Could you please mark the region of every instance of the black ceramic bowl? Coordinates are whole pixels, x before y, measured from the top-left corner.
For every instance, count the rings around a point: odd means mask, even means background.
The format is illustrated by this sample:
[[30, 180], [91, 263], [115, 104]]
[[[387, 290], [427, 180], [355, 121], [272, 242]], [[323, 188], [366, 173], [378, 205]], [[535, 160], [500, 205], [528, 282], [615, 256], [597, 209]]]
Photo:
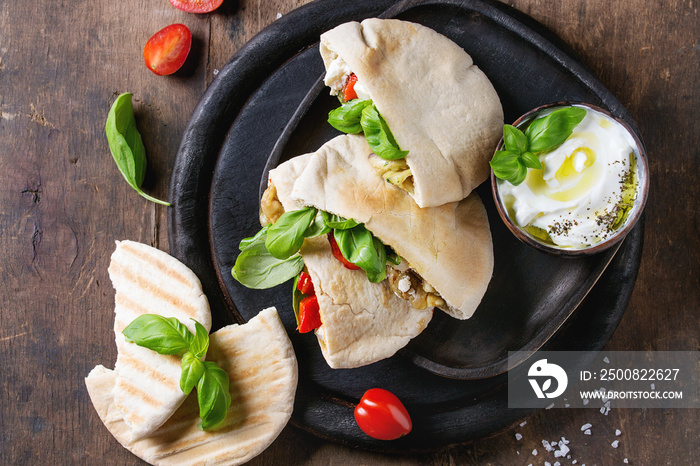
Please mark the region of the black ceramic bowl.
[[[508, 228], [520, 241], [539, 250], [553, 254], [568, 257], [574, 257], [598, 253], [607, 249], [620, 242], [632, 229], [641, 216], [647, 199], [649, 183], [647, 156], [643, 143], [634, 130], [621, 119], [612, 115], [606, 110], [594, 105], [580, 102], [558, 102], [538, 107], [524, 114], [513, 123], [514, 126], [524, 130], [527, 126], [539, 116], [551, 109], [574, 106], [587, 108], [600, 113], [622, 126], [629, 136], [636, 160], [637, 182], [637, 191], [634, 204], [623, 223], [611, 234], [601, 241], [591, 245], [579, 248], [561, 246], [550, 244], [534, 236], [520, 226], [510, 215], [500, 192], [500, 186], [505, 182], [497, 179], [492, 169], [491, 174], [491, 184], [492, 192], [499, 215]], [[504, 142], [502, 138], [495, 150], [503, 150]]]

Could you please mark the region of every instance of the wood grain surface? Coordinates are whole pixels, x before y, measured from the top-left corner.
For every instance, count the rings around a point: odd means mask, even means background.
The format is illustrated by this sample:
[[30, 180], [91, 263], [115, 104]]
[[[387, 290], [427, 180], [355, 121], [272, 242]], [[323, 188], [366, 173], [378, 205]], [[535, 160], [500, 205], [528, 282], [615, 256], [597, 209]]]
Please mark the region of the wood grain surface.
[[[112, 100], [121, 92], [133, 92], [137, 120], [150, 159], [144, 190], [157, 197], [167, 198], [169, 179], [182, 132], [198, 100], [217, 72], [238, 48], [276, 18], [303, 4], [304, 0], [227, 0], [215, 14], [195, 15], [175, 10], [167, 0], [0, 1], [0, 287], [0, 464], [139, 464], [139, 460], [121, 447], [102, 426], [88, 398], [83, 379], [96, 363], [112, 367], [117, 355], [112, 334], [114, 293], [106, 271], [116, 239], [133, 239], [167, 250], [166, 209], [143, 200], [125, 184], [113, 163], [104, 134], [104, 122]], [[645, 246], [637, 284], [625, 316], [606, 349], [614, 350], [699, 350], [700, 342], [699, 150], [700, 142], [699, 36], [697, 3], [690, 0], [625, 0], [516, 0], [508, 3], [544, 24], [568, 43], [635, 117], [648, 149], [652, 184], [646, 212]], [[315, 438], [290, 426], [253, 464], [453, 464], [518, 465], [554, 463], [555, 458], [542, 447], [542, 440], [570, 439], [571, 457], [561, 464], [616, 464], [657, 465], [700, 464], [699, 410], [612, 409], [606, 416], [594, 410], [546, 410], [516, 428], [490, 438], [427, 455], [391, 456], [348, 449]], [[185, 68], [171, 77], [156, 77], [143, 64], [142, 46], [159, 29], [177, 21], [190, 27], [195, 43]], [[583, 435], [579, 427], [593, 423], [592, 436]]]

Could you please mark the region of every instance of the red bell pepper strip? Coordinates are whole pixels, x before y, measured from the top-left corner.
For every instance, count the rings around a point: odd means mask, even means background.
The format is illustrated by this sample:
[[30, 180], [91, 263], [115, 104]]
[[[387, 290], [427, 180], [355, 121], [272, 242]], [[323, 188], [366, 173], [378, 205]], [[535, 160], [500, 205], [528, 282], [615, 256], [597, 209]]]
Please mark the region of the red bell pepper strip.
[[345, 102], [359, 98], [354, 88], [355, 85], [358, 79], [356, 75], [353, 72], [348, 78], [348, 80], [344, 88], [343, 93], [343, 97]]
[[310, 275], [307, 273], [302, 271], [299, 277], [297, 284], [297, 288], [302, 294], [307, 295], [311, 295], [315, 294], [313, 284]]
[[333, 235], [332, 230], [327, 236], [331, 246], [333, 256], [344, 265], [345, 268], [352, 270], [359, 270], [360, 267], [347, 260], [342, 254], [338, 245]]
[[299, 320], [298, 331], [301, 333], [307, 333], [320, 327], [322, 324], [320, 317], [318, 299], [314, 294], [313, 296], [309, 296], [301, 300], [299, 307]]

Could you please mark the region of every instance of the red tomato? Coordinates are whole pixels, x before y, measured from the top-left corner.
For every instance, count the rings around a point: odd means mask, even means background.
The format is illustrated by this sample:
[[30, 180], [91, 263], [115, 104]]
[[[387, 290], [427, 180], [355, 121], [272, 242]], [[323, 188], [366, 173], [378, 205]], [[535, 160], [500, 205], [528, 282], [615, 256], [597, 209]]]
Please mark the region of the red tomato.
[[299, 279], [297, 283], [297, 288], [302, 294], [307, 295], [314, 295], [314, 289], [312, 281], [310, 275], [307, 273], [302, 271], [300, 275]]
[[355, 419], [361, 430], [371, 437], [382, 440], [394, 440], [409, 433], [412, 428], [412, 422], [406, 409], [399, 399], [392, 393], [384, 389], [374, 388], [365, 392], [354, 412]]
[[352, 263], [346, 259], [342, 254], [333, 235], [333, 232], [329, 232], [327, 236], [331, 246], [333, 256], [345, 266], [345, 268], [352, 270], [359, 270], [360, 267]]
[[314, 295], [302, 299], [299, 305], [299, 322], [298, 331], [301, 333], [307, 333], [321, 326], [322, 324], [320, 317], [319, 308], [317, 297]]
[[183, 11], [194, 13], [205, 13], [210, 12], [218, 8], [223, 2], [223, 0], [170, 0], [170, 2], [174, 7]]
[[345, 102], [358, 98], [358, 95], [354, 89], [355, 83], [356, 85], [358, 78], [353, 72], [349, 77], [347, 82], [343, 91], [343, 97]]
[[144, 48], [144, 55], [146, 66], [157, 75], [166, 75], [171, 74], [181, 68], [185, 61], [191, 48], [192, 38], [190, 30], [185, 26], [181, 24], [173, 24], [160, 30], [149, 39]]

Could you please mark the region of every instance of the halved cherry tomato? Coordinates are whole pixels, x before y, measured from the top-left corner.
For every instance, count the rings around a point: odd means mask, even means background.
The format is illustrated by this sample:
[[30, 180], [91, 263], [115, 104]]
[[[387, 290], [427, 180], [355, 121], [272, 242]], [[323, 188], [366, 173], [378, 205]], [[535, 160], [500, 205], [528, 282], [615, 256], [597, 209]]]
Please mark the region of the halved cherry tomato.
[[173, 73], [183, 66], [191, 47], [192, 37], [190, 30], [185, 26], [181, 24], [173, 24], [160, 30], [149, 39], [144, 48], [144, 55], [146, 66], [157, 75], [168, 75]]
[[223, 2], [223, 0], [170, 0], [170, 2], [174, 7], [183, 11], [194, 13], [205, 13], [210, 12], [218, 8]]
[[327, 236], [331, 246], [333, 256], [345, 266], [345, 268], [352, 270], [359, 270], [360, 267], [347, 260], [342, 254], [338, 245], [333, 235], [332, 230]]
[[356, 85], [358, 78], [353, 72], [348, 78], [348, 80], [344, 88], [343, 93], [343, 97], [345, 102], [358, 98], [358, 95], [354, 89], [355, 83]]
[[321, 326], [322, 324], [320, 317], [319, 308], [317, 297], [314, 295], [302, 299], [299, 305], [299, 320], [298, 331], [301, 333], [307, 333]]
[[384, 389], [374, 388], [365, 392], [354, 412], [355, 419], [361, 430], [371, 437], [382, 440], [394, 440], [409, 433], [412, 428], [412, 422], [406, 409], [399, 399], [392, 393]]
[[314, 289], [312, 281], [310, 275], [307, 273], [302, 271], [297, 282], [297, 288], [302, 294], [307, 295], [314, 295]]

